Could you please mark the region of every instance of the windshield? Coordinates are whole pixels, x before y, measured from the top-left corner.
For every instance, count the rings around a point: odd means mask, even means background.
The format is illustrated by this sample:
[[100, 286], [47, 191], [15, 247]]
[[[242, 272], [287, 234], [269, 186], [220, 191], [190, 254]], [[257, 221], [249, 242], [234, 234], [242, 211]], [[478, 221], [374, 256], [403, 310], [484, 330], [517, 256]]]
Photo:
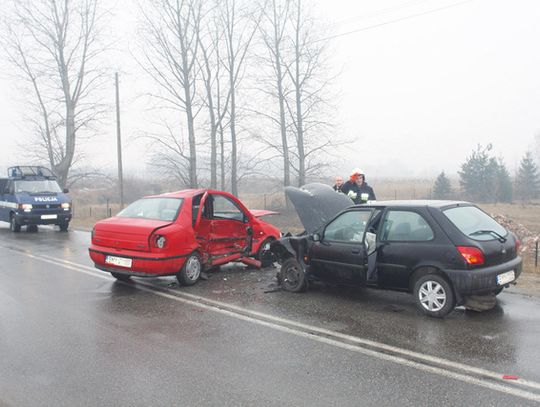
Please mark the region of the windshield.
[[26, 192], [34, 194], [45, 193], [57, 193], [62, 191], [58, 184], [55, 180], [20, 180], [14, 182], [15, 190], [16, 193]]
[[473, 206], [466, 206], [462, 207], [456, 207], [442, 211], [452, 223], [464, 234], [474, 239], [483, 241], [496, 239], [498, 237], [503, 237], [507, 235], [507, 230], [503, 227], [487, 214], [478, 208]]
[[118, 217], [150, 219], [166, 221], [173, 221], [176, 217], [183, 200], [180, 198], [157, 198], [147, 198], [141, 199], [133, 203], [117, 214]]

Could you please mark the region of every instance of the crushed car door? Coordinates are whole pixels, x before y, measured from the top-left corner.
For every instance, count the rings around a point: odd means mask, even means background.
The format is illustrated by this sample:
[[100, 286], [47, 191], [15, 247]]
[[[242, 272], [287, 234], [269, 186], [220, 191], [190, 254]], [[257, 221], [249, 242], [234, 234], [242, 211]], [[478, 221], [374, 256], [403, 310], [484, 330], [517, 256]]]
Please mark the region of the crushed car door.
[[234, 202], [231, 198], [219, 194], [213, 193], [208, 195], [204, 201], [199, 229], [204, 229], [208, 235], [207, 246], [207, 251], [213, 259], [238, 254], [238, 257], [245, 252], [250, 242], [251, 237], [249, 225], [247, 222], [248, 217]]
[[355, 208], [341, 214], [329, 223], [324, 229], [319, 241], [314, 242], [310, 249], [309, 261], [313, 268], [312, 273], [324, 280], [329, 281], [358, 284], [365, 284], [367, 267], [367, 250], [364, 242], [365, 238], [366, 226], [373, 212], [372, 208], [361, 209]]

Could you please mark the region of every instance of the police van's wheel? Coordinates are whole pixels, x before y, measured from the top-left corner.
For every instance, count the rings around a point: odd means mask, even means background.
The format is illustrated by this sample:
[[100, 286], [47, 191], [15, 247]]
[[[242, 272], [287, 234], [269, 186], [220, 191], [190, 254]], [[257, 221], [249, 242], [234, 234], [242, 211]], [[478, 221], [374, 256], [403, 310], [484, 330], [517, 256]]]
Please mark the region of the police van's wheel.
[[186, 260], [182, 268], [176, 275], [178, 281], [180, 285], [190, 286], [196, 283], [200, 277], [201, 273], [203, 267], [199, 255], [193, 252]]
[[68, 230], [69, 225], [70, 224], [66, 222], [66, 223], [59, 224], [60, 231], [63, 231], [64, 232]]
[[21, 225], [17, 223], [16, 219], [14, 215], [12, 215], [10, 219], [10, 229], [11, 231], [16, 233], [20, 232], [21, 228]]

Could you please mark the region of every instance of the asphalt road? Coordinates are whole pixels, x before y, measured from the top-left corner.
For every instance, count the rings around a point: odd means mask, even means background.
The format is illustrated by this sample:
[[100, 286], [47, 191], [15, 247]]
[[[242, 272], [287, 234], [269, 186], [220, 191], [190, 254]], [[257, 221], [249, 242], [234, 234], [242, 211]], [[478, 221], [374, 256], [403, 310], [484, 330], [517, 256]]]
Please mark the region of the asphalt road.
[[0, 406], [149, 406], [245, 406], [509, 406], [540, 405], [540, 298], [524, 295], [518, 286], [500, 294], [496, 309], [479, 314], [459, 308], [444, 320], [426, 318], [416, 311], [411, 295], [372, 289], [357, 290], [316, 286], [304, 294], [290, 294], [276, 288], [275, 269], [251, 270], [239, 265], [228, 266], [192, 287], [178, 287], [175, 278], [134, 279], [132, 283], [117, 282], [106, 273], [94, 269], [87, 253], [90, 234], [73, 230], [66, 233], [42, 226], [38, 233], [12, 234], [4, 223], [0, 225]]

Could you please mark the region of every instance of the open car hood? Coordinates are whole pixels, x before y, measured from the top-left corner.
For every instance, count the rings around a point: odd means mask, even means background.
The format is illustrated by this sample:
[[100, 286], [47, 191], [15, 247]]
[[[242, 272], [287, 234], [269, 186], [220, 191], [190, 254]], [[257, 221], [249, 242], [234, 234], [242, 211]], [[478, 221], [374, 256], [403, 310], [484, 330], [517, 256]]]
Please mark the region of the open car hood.
[[353, 205], [352, 200], [342, 193], [338, 193], [331, 187], [325, 184], [319, 183], [311, 183], [298, 188], [289, 186], [285, 188], [285, 192], [288, 198], [293, 204], [300, 219], [307, 233], [313, 233], [330, 220], [342, 210]]

